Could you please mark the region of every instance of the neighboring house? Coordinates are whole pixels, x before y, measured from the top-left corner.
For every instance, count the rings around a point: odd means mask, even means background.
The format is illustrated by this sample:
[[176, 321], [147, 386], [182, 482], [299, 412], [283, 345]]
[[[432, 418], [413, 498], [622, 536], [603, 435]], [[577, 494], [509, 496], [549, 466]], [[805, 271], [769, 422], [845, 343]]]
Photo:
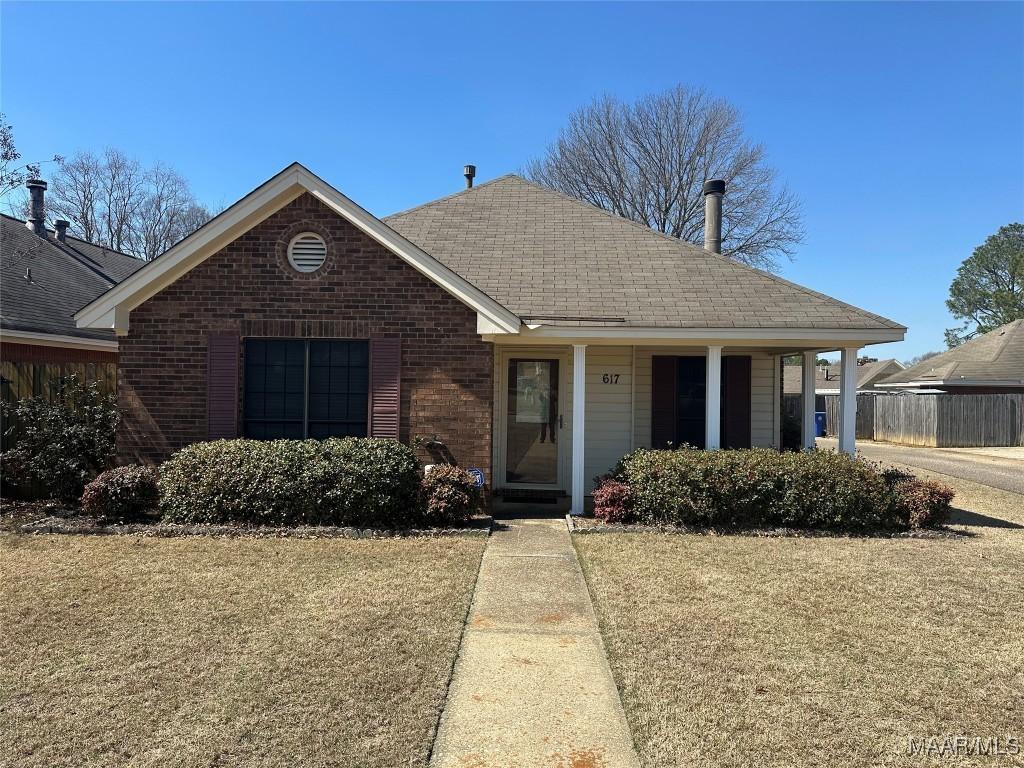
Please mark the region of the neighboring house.
[[1024, 393], [1024, 320], [1016, 320], [966, 342], [948, 351], [927, 359], [879, 382], [878, 386], [886, 391], [917, 391], [926, 390], [965, 394]]
[[[903, 339], [906, 329], [897, 323], [623, 219], [511, 175], [384, 219], [376, 218], [299, 164], [294, 163], [76, 314], [79, 328], [116, 330], [120, 344], [119, 398], [123, 416], [118, 449], [123, 460], [159, 461], [189, 442], [224, 437], [388, 436], [418, 445], [423, 458], [445, 457], [481, 470], [492, 490], [571, 495], [573, 512], [580, 512], [592, 480], [633, 447], [685, 443], [708, 447], [779, 446], [782, 356], [797, 353], [840, 349], [852, 364], [860, 347]], [[844, 450], [853, 450], [854, 381], [852, 365], [843, 379]], [[724, 184], [707, 183], [708, 222], [717, 220]], [[805, 419], [804, 442], [813, 445], [813, 413]]]
[[[889, 391], [879, 389], [877, 385], [879, 381], [904, 369], [903, 364], [894, 359], [859, 358], [857, 362], [856, 387], [858, 393]], [[838, 395], [840, 391], [841, 368], [837, 365], [822, 366], [818, 364], [815, 368], [815, 411], [825, 412], [825, 395]], [[802, 391], [802, 366], [797, 364], [784, 365], [783, 374], [783, 390], [785, 395], [800, 395]]]
[[45, 182], [32, 181], [33, 218], [28, 222], [0, 214], [0, 360], [13, 363], [114, 363], [117, 358], [117, 340], [113, 331], [78, 327], [74, 320], [74, 313], [142, 266], [143, 262], [130, 256], [66, 235], [67, 221], [59, 221], [56, 232], [45, 227], [42, 211]]

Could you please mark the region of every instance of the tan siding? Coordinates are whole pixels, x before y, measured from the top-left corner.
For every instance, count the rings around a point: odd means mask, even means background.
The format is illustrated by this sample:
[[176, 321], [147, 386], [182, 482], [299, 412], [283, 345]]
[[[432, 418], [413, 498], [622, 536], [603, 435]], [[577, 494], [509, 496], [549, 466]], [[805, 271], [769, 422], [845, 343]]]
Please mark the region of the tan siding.
[[[630, 448], [632, 388], [632, 348], [615, 346], [589, 346], [586, 351], [586, 410], [585, 414], [586, 436], [585, 474], [588, 491], [593, 487], [592, 478], [608, 471]], [[604, 381], [606, 374], [610, 380]]]
[[[773, 356], [763, 350], [726, 347], [722, 354], [743, 354], [752, 356], [751, 429], [752, 445], [756, 447], [771, 447], [775, 441], [775, 418], [773, 413], [774, 393], [773, 373], [775, 369]], [[634, 438], [636, 447], [650, 447], [651, 425], [651, 358], [655, 355], [685, 355], [704, 356], [705, 350], [701, 348], [660, 347], [636, 347], [636, 384]]]

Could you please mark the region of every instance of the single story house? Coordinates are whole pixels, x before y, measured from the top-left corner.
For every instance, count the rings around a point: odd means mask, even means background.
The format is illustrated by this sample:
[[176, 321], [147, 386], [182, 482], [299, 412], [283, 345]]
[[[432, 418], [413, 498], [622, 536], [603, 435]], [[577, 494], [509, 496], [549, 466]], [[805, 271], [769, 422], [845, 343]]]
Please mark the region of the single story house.
[[[879, 359], [867, 357], [862, 357], [857, 360], [856, 387], [858, 393], [884, 392], [876, 386], [879, 381], [904, 369], [904, 365], [895, 359]], [[825, 397], [829, 395], [838, 395], [840, 391], [841, 367], [834, 365], [816, 365], [815, 370], [815, 411], [825, 412]], [[799, 364], [785, 364], [783, 371], [783, 395], [799, 396], [802, 392], [803, 366]]]
[[[374, 216], [299, 164], [292, 164], [76, 314], [79, 327], [117, 332], [120, 352], [119, 399], [124, 419], [118, 439], [121, 459], [156, 461], [194, 440], [242, 436], [258, 438], [368, 435], [393, 437], [417, 445], [426, 461], [438, 453], [481, 471], [494, 493], [567, 495], [578, 514], [594, 479], [634, 447], [690, 443], [706, 448], [780, 445], [781, 357], [802, 352], [809, 372], [819, 351], [842, 349], [843, 450], [854, 450], [855, 362], [862, 346], [902, 340], [906, 329], [898, 323], [718, 255], [723, 181], [706, 182], [706, 248], [698, 248], [509, 174], [474, 188], [472, 166], [467, 166], [467, 190], [382, 219]], [[812, 396], [804, 420], [804, 445], [814, 446]]]
[[81, 327], [75, 323], [74, 313], [141, 267], [143, 262], [133, 257], [67, 235], [68, 221], [58, 220], [54, 231], [45, 227], [44, 204], [45, 181], [32, 180], [27, 183], [31, 193], [31, 217], [28, 222], [0, 214], [0, 359], [5, 363], [52, 365], [101, 363], [112, 364], [117, 360], [117, 338], [113, 330]]
[[947, 351], [885, 378], [877, 384], [880, 389], [890, 392], [904, 392], [937, 391], [956, 394], [997, 394], [1024, 393], [1024, 320], [1015, 320]]

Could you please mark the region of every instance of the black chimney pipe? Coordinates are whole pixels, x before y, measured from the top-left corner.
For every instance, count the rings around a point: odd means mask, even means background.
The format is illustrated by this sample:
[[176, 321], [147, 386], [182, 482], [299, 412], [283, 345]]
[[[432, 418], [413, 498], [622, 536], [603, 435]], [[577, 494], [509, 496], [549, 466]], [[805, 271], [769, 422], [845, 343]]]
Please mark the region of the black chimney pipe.
[[54, 222], [57, 239], [61, 242], [65, 242], [66, 238], [66, 232], [71, 223], [67, 220], [59, 219]]
[[475, 165], [469, 164], [464, 166], [464, 174], [466, 181], [466, 185], [467, 189], [473, 187], [473, 181], [475, 177], [476, 171]]
[[26, 226], [31, 229], [38, 235], [44, 238], [48, 237], [45, 225], [45, 201], [44, 194], [48, 184], [44, 181], [39, 179], [30, 179], [25, 183], [30, 192], [30, 215]]

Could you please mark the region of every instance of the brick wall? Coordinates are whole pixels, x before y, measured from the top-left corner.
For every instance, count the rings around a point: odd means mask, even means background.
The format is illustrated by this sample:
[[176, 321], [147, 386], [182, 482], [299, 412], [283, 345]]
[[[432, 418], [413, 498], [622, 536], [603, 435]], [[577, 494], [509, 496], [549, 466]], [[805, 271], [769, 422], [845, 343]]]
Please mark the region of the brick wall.
[[[304, 194], [131, 312], [129, 335], [120, 339], [119, 401], [125, 418], [117, 442], [122, 460], [160, 461], [181, 446], [206, 438], [206, 333], [212, 330], [232, 330], [244, 336], [367, 338], [374, 336], [402, 337], [401, 441], [408, 443], [416, 436], [438, 437], [461, 465], [483, 468], [490, 482], [493, 351], [477, 334], [475, 313], [308, 194]], [[285, 251], [292, 236], [303, 231], [316, 231], [328, 242], [326, 265], [312, 275], [297, 274], [287, 263]], [[424, 461], [432, 458], [421, 450]]]

